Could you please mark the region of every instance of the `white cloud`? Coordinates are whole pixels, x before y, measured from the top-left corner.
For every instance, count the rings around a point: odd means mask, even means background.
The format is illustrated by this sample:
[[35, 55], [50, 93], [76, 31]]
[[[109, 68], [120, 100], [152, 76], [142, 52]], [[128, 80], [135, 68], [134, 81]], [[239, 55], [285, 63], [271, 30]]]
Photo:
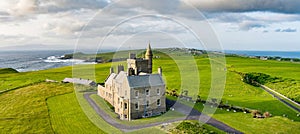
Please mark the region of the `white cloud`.
[[38, 2], [39, 4], [38, 0], [19, 0], [16, 5], [11, 7], [8, 11], [11, 15], [18, 16], [22, 16], [34, 13], [38, 10]]

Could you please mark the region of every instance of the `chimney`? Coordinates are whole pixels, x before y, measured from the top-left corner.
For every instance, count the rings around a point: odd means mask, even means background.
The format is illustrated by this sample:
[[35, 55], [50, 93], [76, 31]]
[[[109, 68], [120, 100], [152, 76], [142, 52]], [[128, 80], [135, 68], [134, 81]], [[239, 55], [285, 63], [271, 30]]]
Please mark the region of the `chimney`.
[[114, 70], [112, 66], [110, 69], [110, 74], [114, 73]]
[[133, 53], [129, 53], [129, 59], [136, 59], [136, 54]]
[[122, 65], [118, 65], [118, 73], [121, 73], [119, 72], [124, 71], [124, 66]]
[[162, 68], [160, 66], [158, 69], [158, 75], [159, 73], [162, 77]]

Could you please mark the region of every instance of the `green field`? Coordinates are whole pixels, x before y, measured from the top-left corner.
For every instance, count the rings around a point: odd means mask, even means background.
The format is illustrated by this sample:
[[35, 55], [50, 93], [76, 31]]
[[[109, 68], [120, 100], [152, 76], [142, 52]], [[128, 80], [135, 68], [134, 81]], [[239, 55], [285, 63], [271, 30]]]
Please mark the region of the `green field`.
[[1, 132], [8, 133], [52, 133], [53, 131], [49, 118], [49, 110], [46, 103], [46, 99], [50, 97], [58, 95], [72, 92], [73, 90], [72, 86], [68, 84], [66, 85], [60, 84], [44, 83], [26, 87], [16, 90], [4, 93], [0, 95], [1, 104], [0, 107], [0, 124]]
[[51, 123], [54, 133], [104, 133], [101, 129], [97, 128], [85, 115], [81, 108], [80, 107], [74, 94], [75, 93], [68, 93], [70, 94], [61, 95], [49, 98], [47, 101], [51, 122]]
[[[1, 105], [0, 106], [0, 127], [2, 132], [6, 133], [10, 132], [15, 133], [71, 133], [75, 131], [98, 132], [111, 132], [122, 133], [120, 131], [103, 121], [88, 104], [83, 97], [81, 92], [74, 92], [73, 86], [68, 84], [50, 83], [44, 83], [45, 79], [50, 79], [60, 81], [67, 77], [72, 77], [73, 74], [78, 77], [95, 80], [100, 83], [104, 81], [108, 74], [111, 63], [105, 63], [94, 65], [79, 65], [72, 71], [72, 67], [65, 67], [47, 70], [32, 72], [17, 73], [11, 70], [0, 70], [0, 91], [6, 91], [0, 94]], [[243, 82], [241, 76], [233, 71], [245, 73], [252, 72], [264, 73], [274, 77], [280, 77], [284, 79], [293, 79], [295, 83], [295, 87], [299, 87], [300, 75], [300, 63], [272, 61], [265, 61], [241, 57], [226, 57], [226, 66], [228, 70], [226, 76], [226, 84], [222, 101], [230, 105], [259, 110], [263, 112], [269, 111], [273, 117], [266, 119], [255, 119], [249, 114], [229, 112], [218, 109], [213, 117], [231, 126], [236, 129], [246, 133], [300, 133], [300, 119], [295, 112], [260, 88], [252, 86]], [[165, 51], [165, 54], [161, 53], [156, 53], [161, 58], [155, 58], [154, 63], [153, 72], [156, 72], [156, 68], [160, 65], [163, 69], [163, 76], [166, 81], [167, 89], [171, 90], [175, 89], [179, 93], [182, 89], [189, 90], [189, 95], [194, 97], [198, 94], [204, 99], [208, 98], [211, 86], [211, 71], [210, 60], [206, 55], [193, 57], [186, 55], [171, 54]], [[278, 83], [267, 83], [267, 86], [274, 88], [283, 94], [286, 92], [293, 94], [299, 97], [299, 90], [293, 90], [293, 86], [286, 87]], [[149, 128], [137, 131], [138, 133], [149, 132]], [[162, 132], [160, 128], [154, 127], [158, 132]], [[201, 106], [196, 106], [200, 111], [202, 110]], [[114, 66], [123, 62], [113, 63]], [[199, 73], [199, 78], [193, 77]], [[82, 106], [84, 111], [80, 110]], [[200, 88], [198, 84], [200, 80]], [[85, 127], [77, 127], [83, 125]]]

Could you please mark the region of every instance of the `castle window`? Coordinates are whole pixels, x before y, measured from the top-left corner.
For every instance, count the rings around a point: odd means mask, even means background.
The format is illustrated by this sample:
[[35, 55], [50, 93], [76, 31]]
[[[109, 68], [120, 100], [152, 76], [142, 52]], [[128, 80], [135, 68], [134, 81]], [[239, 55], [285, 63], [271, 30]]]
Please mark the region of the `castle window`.
[[138, 102], [136, 102], [135, 105], [135, 109], [138, 110], [139, 109]]
[[127, 96], [127, 90], [125, 90], [125, 96]]
[[161, 104], [161, 102], [159, 98], [157, 101], [157, 106], [160, 106]]
[[122, 101], [121, 103], [121, 109], [122, 107]]
[[127, 115], [124, 115], [124, 118], [127, 119]]
[[137, 91], [135, 91], [135, 97], [137, 98], [139, 94], [139, 92]]
[[118, 98], [118, 104], [120, 104], [120, 98]]
[[149, 89], [147, 89], [146, 92], [146, 96], [149, 96], [150, 94]]
[[157, 89], [157, 95], [160, 95], [160, 91], [161, 90]]
[[147, 109], [149, 106], [149, 101], [147, 99], [146, 104]]
[[124, 103], [124, 109], [127, 109], [127, 103]]

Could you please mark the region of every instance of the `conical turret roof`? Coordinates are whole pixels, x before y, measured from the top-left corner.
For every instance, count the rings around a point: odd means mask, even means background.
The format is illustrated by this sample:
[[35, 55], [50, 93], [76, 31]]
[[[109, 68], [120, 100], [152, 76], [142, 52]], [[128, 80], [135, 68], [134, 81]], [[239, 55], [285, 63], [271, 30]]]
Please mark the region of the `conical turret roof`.
[[149, 42], [148, 47], [146, 51], [146, 54], [144, 55], [149, 56], [153, 56], [150, 43]]

